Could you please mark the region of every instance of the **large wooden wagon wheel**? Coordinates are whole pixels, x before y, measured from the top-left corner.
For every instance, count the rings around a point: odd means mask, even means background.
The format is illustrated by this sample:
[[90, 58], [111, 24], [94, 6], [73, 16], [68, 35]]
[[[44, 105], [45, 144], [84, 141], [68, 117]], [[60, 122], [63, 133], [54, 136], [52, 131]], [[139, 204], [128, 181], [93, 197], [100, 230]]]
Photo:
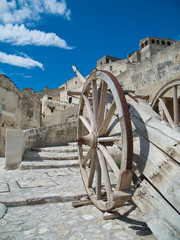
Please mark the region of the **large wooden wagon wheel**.
[[[126, 200], [130, 199], [130, 195], [128, 189], [130, 189], [132, 176], [131, 167], [132, 169], [132, 157], [133, 153], [132, 132], [130, 118], [126, 101], [120, 85], [115, 77], [110, 73], [106, 71], [94, 71], [89, 77], [83, 89], [81, 96], [78, 117], [78, 142], [79, 162], [82, 178], [87, 192], [90, 198], [96, 207], [103, 211], [109, 211], [115, 208], [123, 205]], [[84, 151], [84, 146], [88, 146], [88, 150]]]

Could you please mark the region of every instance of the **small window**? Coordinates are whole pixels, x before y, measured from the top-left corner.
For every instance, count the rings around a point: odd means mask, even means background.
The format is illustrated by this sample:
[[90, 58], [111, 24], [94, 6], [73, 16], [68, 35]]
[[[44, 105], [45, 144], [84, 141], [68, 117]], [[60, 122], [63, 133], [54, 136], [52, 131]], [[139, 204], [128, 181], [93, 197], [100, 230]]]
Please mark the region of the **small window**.
[[69, 104], [73, 103], [72, 102], [72, 97], [69, 97]]
[[169, 42], [167, 42], [167, 45], [170, 46], [172, 44]]
[[145, 41], [145, 46], [149, 45], [148, 44], [148, 41]]
[[102, 65], [102, 62], [100, 62], [100, 65]]
[[152, 44], [156, 43], [155, 42], [154, 38], [153, 40], [152, 38]]
[[144, 44], [141, 44], [141, 48], [145, 47], [144, 46]]
[[165, 41], [162, 41], [162, 45], [165, 45]]
[[157, 44], [161, 43], [159, 42], [161, 41], [157, 40]]
[[113, 69], [112, 65], [111, 67], [110, 65], [110, 71], [114, 70]]
[[48, 100], [52, 100], [52, 97], [48, 97]]
[[77, 84], [77, 81], [75, 81], [75, 84]]

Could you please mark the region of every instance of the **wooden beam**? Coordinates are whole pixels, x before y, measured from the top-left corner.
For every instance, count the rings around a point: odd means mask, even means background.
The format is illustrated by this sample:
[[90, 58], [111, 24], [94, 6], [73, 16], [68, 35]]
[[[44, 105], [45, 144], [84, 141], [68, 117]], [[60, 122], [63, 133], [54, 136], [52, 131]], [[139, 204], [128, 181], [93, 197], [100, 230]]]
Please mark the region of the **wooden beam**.
[[177, 125], [179, 125], [179, 110], [178, 103], [177, 90], [177, 86], [176, 84], [173, 88], [174, 94], [173, 100], [174, 114], [174, 123]]
[[168, 110], [164, 102], [160, 97], [159, 100], [159, 101], [165, 114], [168, 121], [172, 128], [176, 127], [175, 126], [175, 125], [171, 117], [171, 115], [170, 115]]
[[79, 78], [82, 82], [84, 85], [86, 81], [86, 80], [80, 73], [74, 65], [72, 67], [74, 72], [76, 73]]

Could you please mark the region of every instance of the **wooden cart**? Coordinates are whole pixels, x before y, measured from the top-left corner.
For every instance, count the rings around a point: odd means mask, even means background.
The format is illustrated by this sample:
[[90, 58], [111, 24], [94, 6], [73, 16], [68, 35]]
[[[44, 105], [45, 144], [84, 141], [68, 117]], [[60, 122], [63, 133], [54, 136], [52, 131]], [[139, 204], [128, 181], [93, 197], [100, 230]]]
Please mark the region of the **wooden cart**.
[[[159, 239], [180, 239], [180, 177], [179, 173], [180, 157], [180, 140], [178, 112], [177, 97], [177, 87], [179, 84], [179, 80], [172, 82], [169, 86], [165, 86], [165, 92], [162, 88], [154, 99], [152, 107], [143, 100], [138, 97], [131, 91], [123, 90], [117, 80], [110, 72], [97, 70], [90, 75], [87, 80], [82, 77], [75, 67], [72, 67], [84, 84], [84, 87], [81, 94], [79, 106], [77, 135], [78, 141], [79, 164], [84, 185], [89, 197], [96, 207], [105, 212], [121, 206], [128, 200], [132, 199], [145, 215], [145, 220], [154, 234]], [[164, 123], [158, 113], [152, 109], [157, 109], [159, 98], [162, 105], [161, 97], [170, 87], [174, 88], [175, 118], [176, 123], [170, 121], [170, 126]], [[88, 147], [88, 151], [84, 152], [84, 146]], [[165, 112], [166, 107], [162, 107]]]

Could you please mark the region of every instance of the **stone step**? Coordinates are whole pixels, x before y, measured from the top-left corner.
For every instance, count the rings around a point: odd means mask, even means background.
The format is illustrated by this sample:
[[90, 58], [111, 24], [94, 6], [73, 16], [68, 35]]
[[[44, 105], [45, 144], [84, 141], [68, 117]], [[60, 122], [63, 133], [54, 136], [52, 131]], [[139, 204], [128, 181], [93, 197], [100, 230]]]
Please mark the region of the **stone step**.
[[1, 171], [1, 175], [2, 179], [0, 183], [0, 202], [4, 204], [8, 207], [15, 207], [19, 206], [40, 204], [56, 202], [76, 201], [85, 196], [86, 196], [86, 192], [84, 188], [80, 172], [77, 167], [68, 167], [64, 168], [59, 168], [28, 170], [21, 171], [17, 170], [9, 171]]
[[45, 160], [43, 161], [48, 160], [76, 160], [78, 159], [78, 155], [77, 152], [66, 152], [62, 153], [50, 152], [37, 152], [30, 151], [26, 152], [26, 153], [23, 158], [23, 161], [30, 160], [38, 160], [40, 161]]
[[76, 146], [77, 148], [77, 142], [71, 142], [67, 144], [70, 146]]
[[65, 146], [49, 147], [40, 147], [32, 148], [32, 151], [35, 152], [54, 152], [58, 153], [71, 152], [77, 152], [77, 146], [73, 145], [75, 146], [71, 146], [71, 145], [69, 146]]
[[56, 161], [49, 160], [43, 161], [30, 161], [26, 160], [28, 161], [22, 161], [20, 166], [20, 170], [29, 170], [42, 169], [59, 168], [64, 168], [75, 167], [79, 167], [78, 160], [72, 160]]

